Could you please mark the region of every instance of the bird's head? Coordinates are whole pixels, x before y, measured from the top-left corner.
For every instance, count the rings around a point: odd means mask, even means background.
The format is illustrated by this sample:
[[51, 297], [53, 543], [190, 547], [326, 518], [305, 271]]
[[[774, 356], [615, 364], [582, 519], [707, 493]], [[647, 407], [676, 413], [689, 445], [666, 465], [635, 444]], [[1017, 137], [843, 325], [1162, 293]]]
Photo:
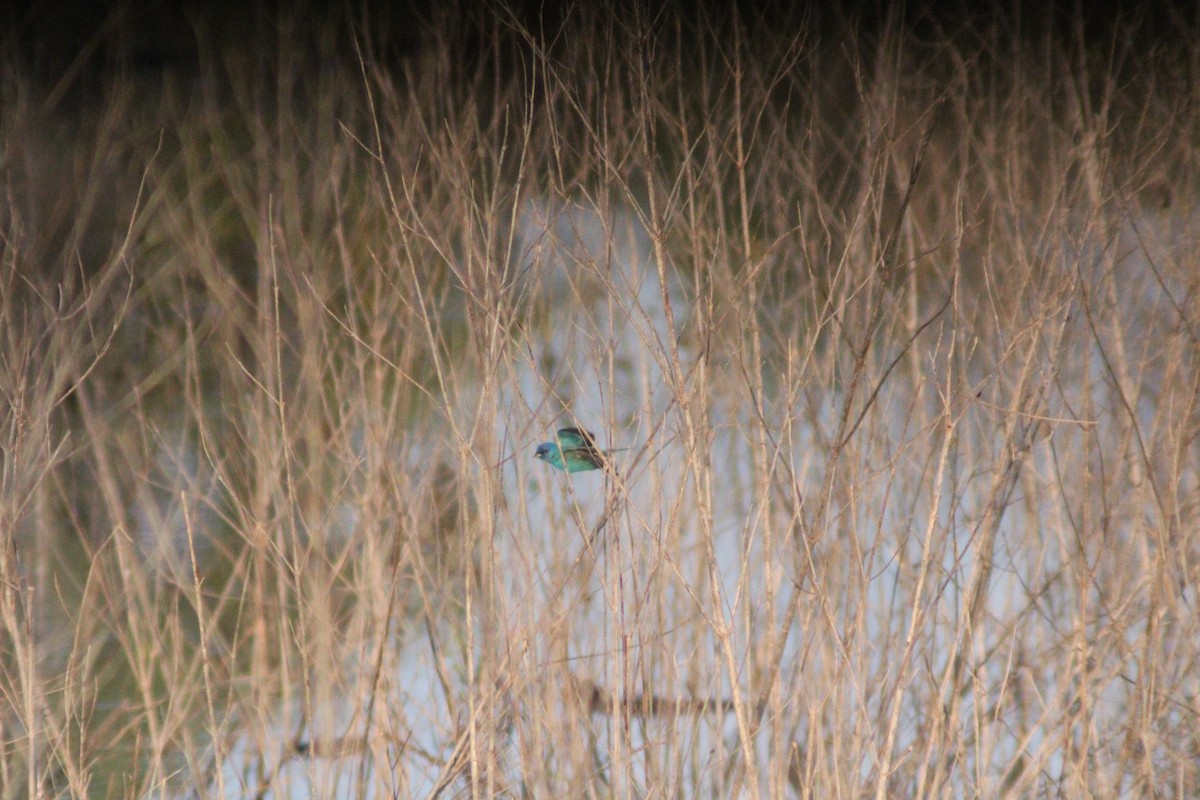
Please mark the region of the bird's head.
[[562, 451], [559, 444], [555, 442], [545, 442], [537, 446], [535, 453], [535, 458], [544, 462], [550, 465], [562, 469], [564, 464]]

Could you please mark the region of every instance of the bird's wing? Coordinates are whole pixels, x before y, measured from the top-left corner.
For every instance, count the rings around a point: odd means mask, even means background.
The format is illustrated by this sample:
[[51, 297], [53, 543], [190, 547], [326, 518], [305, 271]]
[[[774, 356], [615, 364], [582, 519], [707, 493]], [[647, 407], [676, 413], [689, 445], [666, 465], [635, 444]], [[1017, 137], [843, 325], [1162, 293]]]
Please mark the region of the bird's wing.
[[592, 433], [580, 428], [570, 427], [557, 430], [557, 437], [561, 446], [565, 449], [572, 449], [581, 448], [594, 450], [598, 450]]

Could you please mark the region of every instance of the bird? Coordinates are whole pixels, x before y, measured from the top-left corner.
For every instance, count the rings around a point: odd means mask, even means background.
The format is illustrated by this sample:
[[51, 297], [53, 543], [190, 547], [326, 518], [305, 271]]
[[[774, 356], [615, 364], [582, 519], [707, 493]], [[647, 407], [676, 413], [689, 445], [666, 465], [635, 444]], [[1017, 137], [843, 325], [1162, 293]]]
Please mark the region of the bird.
[[554, 442], [544, 442], [536, 448], [534, 456], [552, 466], [569, 473], [604, 469], [609, 466], [608, 455], [619, 450], [601, 451], [596, 444], [594, 434], [581, 428], [569, 427], [557, 430]]

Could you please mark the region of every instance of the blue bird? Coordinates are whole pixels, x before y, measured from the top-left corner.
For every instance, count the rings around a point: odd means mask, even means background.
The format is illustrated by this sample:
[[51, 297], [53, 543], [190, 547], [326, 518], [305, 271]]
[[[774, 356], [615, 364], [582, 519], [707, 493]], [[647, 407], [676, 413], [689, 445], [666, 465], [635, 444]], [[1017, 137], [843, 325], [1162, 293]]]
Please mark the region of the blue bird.
[[557, 430], [556, 441], [541, 443], [535, 451], [535, 457], [558, 469], [571, 473], [607, 468], [609, 464], [607, 456], [617, 450], [601, 451], [597, 446], [593, 434], [580, 428], [569, 427]]

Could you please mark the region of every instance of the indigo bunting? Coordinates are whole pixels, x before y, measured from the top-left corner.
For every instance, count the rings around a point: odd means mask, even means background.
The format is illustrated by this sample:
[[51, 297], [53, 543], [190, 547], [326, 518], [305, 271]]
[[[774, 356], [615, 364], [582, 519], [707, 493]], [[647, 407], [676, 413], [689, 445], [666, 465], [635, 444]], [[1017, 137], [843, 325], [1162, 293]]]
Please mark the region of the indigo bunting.
[[617, 450], [601, 451], [597, 446], [593, 434], [583, 429], [571, 427], [557, 430], [555, 442], [546, 442], [539, 445], [535, 452], [535, 458], [542, 460], [552, 466], [570, 473], [602, 469], [608, 466], [607, 456]]

